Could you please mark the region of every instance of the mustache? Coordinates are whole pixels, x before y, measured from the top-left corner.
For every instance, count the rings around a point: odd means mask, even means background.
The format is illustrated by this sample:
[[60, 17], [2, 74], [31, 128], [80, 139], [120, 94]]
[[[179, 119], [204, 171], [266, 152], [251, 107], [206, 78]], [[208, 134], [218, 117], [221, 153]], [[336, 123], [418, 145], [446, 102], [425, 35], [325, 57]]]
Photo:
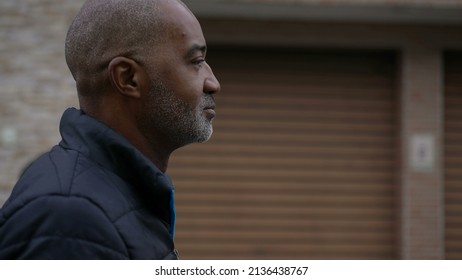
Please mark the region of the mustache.
[[213, 95], [211, 94], [205, 94], [201, 99], [200, 104], [200, 108], [204, 109], [207, 108], [214, 108], [215, 106], [215, 99]]

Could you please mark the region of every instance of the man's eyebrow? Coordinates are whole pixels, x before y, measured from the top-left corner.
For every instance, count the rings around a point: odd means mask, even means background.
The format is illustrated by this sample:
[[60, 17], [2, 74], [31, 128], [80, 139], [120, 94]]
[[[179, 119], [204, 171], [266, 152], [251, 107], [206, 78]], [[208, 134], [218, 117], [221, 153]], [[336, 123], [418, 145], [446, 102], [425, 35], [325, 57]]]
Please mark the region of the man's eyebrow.
[[187, 55], [188, 57], [193, 56], [196, 52], [200, 52], [204, 54], [207, 52], [207, 47], [206, 45], [202, 45], [194, 44], [189, 50]]

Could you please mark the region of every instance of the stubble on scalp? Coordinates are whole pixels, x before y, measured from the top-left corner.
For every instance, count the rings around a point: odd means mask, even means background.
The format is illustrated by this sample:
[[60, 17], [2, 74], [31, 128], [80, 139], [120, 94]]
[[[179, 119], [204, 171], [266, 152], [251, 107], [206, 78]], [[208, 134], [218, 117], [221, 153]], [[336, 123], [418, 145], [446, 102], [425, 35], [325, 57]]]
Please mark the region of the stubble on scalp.
[[85, 96], [102, 94], [104, 87], [109, 85], [105, 72], [110, 61], [117, 56], [122, 56], [133, 59], [142, 65], [149, 56], [153, 54], [157, 46], [161, 45], [165, 40], [165, 26], [159, 6], [159, 0], [88, 0], [82, 7], [68, 30], [65, 46], [66, 62], [77, 84], [78, 94]]

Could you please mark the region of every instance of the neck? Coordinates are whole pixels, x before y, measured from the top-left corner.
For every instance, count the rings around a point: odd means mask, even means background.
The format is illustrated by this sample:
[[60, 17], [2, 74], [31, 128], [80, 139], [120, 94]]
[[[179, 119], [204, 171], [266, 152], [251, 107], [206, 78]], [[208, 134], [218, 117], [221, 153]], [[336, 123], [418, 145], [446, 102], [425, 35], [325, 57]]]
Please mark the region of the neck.
[[165, 173], [167, 169], [170, 157], [172, 150], [165, 147], [158, 141], [155, 141], [157, 136], [153, 132], [149, 133], [156, 136], [151, 137], [151, 139], [147, 139], [141, 131], [137, 129], [132, 125], [129, 124], [123, 125], [121, 121], [114, 125], [108, 124], [109, 126], [124, 137], [136, 148], [154, 164], [161, 172]]
[[91, 110], [91, 107], [85, 107], [81, 106], [81, 109], [88, 115], [100, 121], [121, 135], [153, 163], [161, 172], [165, 173], [168, 166], [170, 156], [174, 149], [171, 149], [160, 143], [163, 141], [158, 141], [156, 133], [151, 132], [149, 135], [154, 135], [148, 139], [147, 139], [134, 123], [129, 116], [122, 113], [124, 111], [118, 111], [118, 113], [110, 112], [102, 110]]
[[153, 163], [160, 171], [164, 173], [167, 171], [169, 160], [171, 153], [169, 152], [157, 152], [152, 149], [148, 148], [144, 149], [145, 145], [137, 145], [129, 139], [128, 139], [131, 143]]

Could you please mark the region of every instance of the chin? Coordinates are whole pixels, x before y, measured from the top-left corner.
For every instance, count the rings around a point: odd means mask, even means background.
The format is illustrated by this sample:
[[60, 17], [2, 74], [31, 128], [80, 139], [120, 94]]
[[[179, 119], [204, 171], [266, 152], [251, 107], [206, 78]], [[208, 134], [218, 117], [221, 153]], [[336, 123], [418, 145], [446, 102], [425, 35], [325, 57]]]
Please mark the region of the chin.
[[197, 143], [204, 143], [209, 141], [213, 133], [213, 127], [211, 125], [205, 130], [207, 131], [202, 131], [198, 137]]

